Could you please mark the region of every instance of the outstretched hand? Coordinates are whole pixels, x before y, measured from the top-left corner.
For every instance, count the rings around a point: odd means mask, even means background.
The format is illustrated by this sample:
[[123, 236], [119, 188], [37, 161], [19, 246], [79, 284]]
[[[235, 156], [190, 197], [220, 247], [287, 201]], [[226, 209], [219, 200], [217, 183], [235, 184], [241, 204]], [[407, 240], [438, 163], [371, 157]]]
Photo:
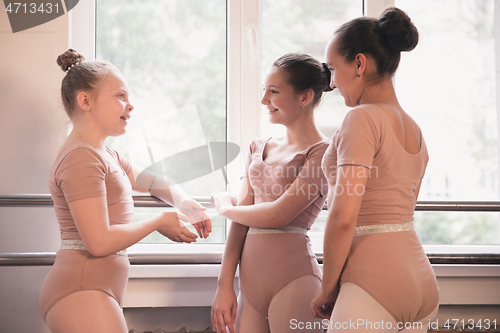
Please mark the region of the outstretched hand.
[[180, 213], [172, 212], [164, 212], [161, 217], [160, 226], [156, 229], [159, 233], [173, 241], [178, 242], [185, 242], [187, 243], [196, 242], [197, 235], [191, 232], [184, 226], [180, 220], [187, 222], [190, 220], [184, 215]]
[[219, 214], [220, 215], [224, 216], [224, 213], [231, 208], [237, 205], [237, 200], [235, 196], [226, 192], [218, 192], [212, 194], [211, 197], [214, 202], [216, 209]]
[[196, 201], [190, 198], [185, 198], [182, 202], [179, 208], [180, 212], [185, 215], [189, 220], [185, 222], [189, 222], [196, 228], [198, 235], [202, 238], [207, 238], [212, 231], [212, 227], [211, 220], [205, 211], [207, 209]]

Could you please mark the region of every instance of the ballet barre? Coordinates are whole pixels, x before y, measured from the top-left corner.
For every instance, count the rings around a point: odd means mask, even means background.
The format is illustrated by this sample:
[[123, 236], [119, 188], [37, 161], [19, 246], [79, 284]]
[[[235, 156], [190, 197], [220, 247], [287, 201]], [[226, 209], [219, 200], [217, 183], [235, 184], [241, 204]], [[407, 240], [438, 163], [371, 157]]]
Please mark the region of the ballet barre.
[[[222, 253], [171, 253], [167, 254], [151, 253], [128, 253], [131, 265], [175, 265], [184, 264], [188, 265], [199, 264], [220, 264], [222, 259]], [[439, 211], [484, 212], [500, 212], [500, 201], [417, 201], [415, 211]], [[496, 265], [500, 264], [500, 253], [453, 253], [437, 254], [427, 253], [428, 258], [431, 264], [455, 264]], [[42, 252], [40, 253], [0, 253], [0, 266], [45, 266], [52, 265], [56, 256], [55, 252]], [[0, 207], [30, 207], [53, 206], [53, 202], [49, 194], [24, 194], [22, 195], [0, 195]], [[140, 208], [150, 207], [167, 208], [172, 206], [152, 196], [133, 196], [134, 206]], [[207, 208], [215, 208], [210, 197], [194, 197], [194, 199]], [[320, 265], [323, 261], [323, 253], [315, 253]], [[327, 210], [326, 206], [322, 209]]]
[[[500, 212], [500, 201], [418, 201], [414, 211], [454, 211], [477, 212]], [[53, 206], [53, 202], [49, 194], [23, 194], [19, 195], [0, 195], [0, 207], [26, 207], [49, 206]], [[142, 208], [147, 207], [171, 207], [171, 205], [151, 196], [144, 195], [133, 196], [134, 206]], [[214, 208], [214, 205], [210, 197], [192, 197], [206, 208]], [[323, 209], [327, 209], [326, 204]]]

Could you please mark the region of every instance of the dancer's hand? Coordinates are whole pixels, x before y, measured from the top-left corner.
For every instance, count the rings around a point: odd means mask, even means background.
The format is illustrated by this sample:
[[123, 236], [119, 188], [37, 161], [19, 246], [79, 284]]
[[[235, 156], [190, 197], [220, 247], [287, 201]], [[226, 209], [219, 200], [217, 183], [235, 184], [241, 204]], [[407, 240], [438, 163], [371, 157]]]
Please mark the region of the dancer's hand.
[[160, 215], [159, 227], [156, 229], [159, 233], [173, 241], [178, 242], [188, 242], [186, 243], [196, 242], [197, 235], [191, 232], [179, 221], [181, 220], [189, 223], [189, 219], [184, 215], [180, 213], [172, 212], [165, 212]]
[[310, 307], [313, 315], [315, 318], [330, 319], [334, 306], [337, 297], [328, 297], [324, 295], [322, 287], [320, 287], [316, 292], [315, 296], [311, 303]]
[[[231, 285], [231, 287], [220, 289], [218, 288], [212, 305], [211, 312], [211, 319], [213, 328], [215, 329], [217, 333], [235, 333], [234, 325], [236, 317], [237, 305], [237, 299], [234, 290]], [[225, 330], [227, 325], [228, 331]]]
[[237, 205], [237, 200], [235, 196], [226, 192], [219, 192], [211, 195], [212, 198], [215, 204], [217, 212], [221, 215], [222, 215], [228, 210], [233, 207]]
[[181, 213], [188, 217], [190, 223], [194, 226], [198, 233], [201, 238], [207, 238], [212, 230], [211, 220], [205, 212], [206, 208], [204, 207], [196, 201], [190, 198], [185, 198], [181, 203], [179, 209]]

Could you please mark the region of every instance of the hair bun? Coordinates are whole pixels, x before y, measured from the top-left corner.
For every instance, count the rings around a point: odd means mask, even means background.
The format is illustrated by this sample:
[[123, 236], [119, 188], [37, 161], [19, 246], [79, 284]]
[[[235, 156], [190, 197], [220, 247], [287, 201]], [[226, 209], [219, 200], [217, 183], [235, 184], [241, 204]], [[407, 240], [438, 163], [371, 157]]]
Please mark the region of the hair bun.
[[385, 41], [388, 47], [397, 51], [410, 51], [414, 49], [418, 43], [419, 35], [417, 29], [407, 14], [398, 8], [393, 7], [385, 10], [379, 21], [378, 19], [377, 29]]
[[331, 72], [326, 63], [322, 63], [323, 68], [324, 70], [325, 86], [323, 90], [324, 92], [328, 92], [333, 90], [330, 86], [331, 76]]
[[81, 62], [84, 60], [84, 56], [79, 53], [73, 49], [68, 49], [68, 50], [63, 53], [63, 54], [59, 55], [57, 59], [57, 63], [65, 73], [68, 69], [76, 64]]

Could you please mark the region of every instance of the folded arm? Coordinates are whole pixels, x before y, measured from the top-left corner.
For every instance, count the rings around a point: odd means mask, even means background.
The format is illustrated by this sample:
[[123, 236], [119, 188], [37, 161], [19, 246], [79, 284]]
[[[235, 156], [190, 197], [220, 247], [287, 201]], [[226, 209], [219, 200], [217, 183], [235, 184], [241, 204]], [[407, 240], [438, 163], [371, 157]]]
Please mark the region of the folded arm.
[[256, 204], [249, 206], [235, 206], [231, 203], [230, 196], [224, 193], [220, 193], [212, 195], [215, 202], [218, 213], [227, 218], [249, 227], [262, 228], [279, 228], [287, 225], [311, 204], [320, 194], [317, 188], [302, 178], [297, 177], [289, 188], [275, 201]]
[[109, 221], [106, 196], [100, 196], [72, 201], [68, 203], [71, 214], [81, 237], [88, 250], [92, 255], [97, 257], [110, 255], [126, 248], [136, 243], [152, 232], [157, 230], [174, 241], [183, 242], [191, 242], [196, 241], [196, 236], [183, 226], [179, 219], [187, 220], [187, 218], [181, 214], [174, 212], [166, 212], [142, 222], [123, 224], [110, 225]]

